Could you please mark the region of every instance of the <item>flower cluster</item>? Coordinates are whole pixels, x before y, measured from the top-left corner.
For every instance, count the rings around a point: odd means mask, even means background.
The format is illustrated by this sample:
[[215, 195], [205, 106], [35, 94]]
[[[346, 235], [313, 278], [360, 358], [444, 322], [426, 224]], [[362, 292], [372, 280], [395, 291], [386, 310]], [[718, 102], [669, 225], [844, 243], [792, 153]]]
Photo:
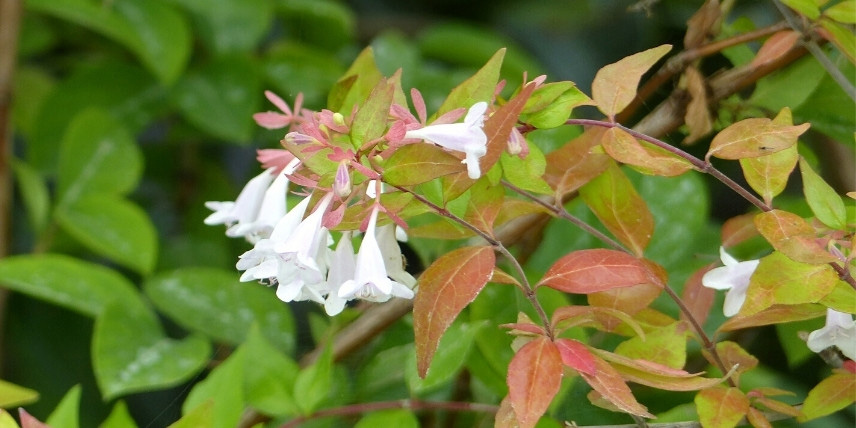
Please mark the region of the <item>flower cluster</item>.
[[[488, 103], [481, 102], [471, 105], [462, 123], [452, 123], [463, 114], [462, 108], [446, 114], [430, 125], [425, 125], [424, 105], [417, 91], [412, 94], [422, 120], [418, 120], [401, 105], [392, 104], [386, 137], [358, 147], [347, 144], [354, 115], [348, 118], [328, 110], [317, 112], [300, 109], [300, 96], [293, 111], [281, 98], [268, 91], [265, 96], [282, 112], [259, 113], [253, 116], [259, 125], [271, 129], [290, 128], [282, 142], [285, 149], [260, 150], [258, 158], [265, 170], [249, 181], [234, 201], [207, 202], [206, 206], [214, 212], [204, 220], [208, 225], [225, 224], [227, 237], [243, 237], [254, 246], [239, 257], [236, 267], [241, 273], [240, 281], [258, 281], [276, 287], [276, 296], [285, 302], [309, 300], [323, 304], [328, 315], [340, 314], [348, 300], [357, 299], [382, 303], [392, 297], [413, 298], [416, 279], [404, 270], [404, 261], [397, 240], [406, 238], [404, 221], [383, 204], [381, 176], [373, 162], [388, 156], [392, 149], [408, 144], [432, 143], [452, 151], [463, 152], [468, 176], [474, 180], [481, 176], [480, 160], [486, 153], [487, 138], [483, 130]], [[287, 209], [287, 195], [296, 189], [298, 184], [306, 193], [292, 209]], [[394, 222], [383, 224], [379, 218], [382, 213]], [[363, 227], [345, 227], [343, 220]], [[361, 238], [358, 251], [354, 250], [354, 240]], [[366, 191], [352, 192], [358, 186]]]

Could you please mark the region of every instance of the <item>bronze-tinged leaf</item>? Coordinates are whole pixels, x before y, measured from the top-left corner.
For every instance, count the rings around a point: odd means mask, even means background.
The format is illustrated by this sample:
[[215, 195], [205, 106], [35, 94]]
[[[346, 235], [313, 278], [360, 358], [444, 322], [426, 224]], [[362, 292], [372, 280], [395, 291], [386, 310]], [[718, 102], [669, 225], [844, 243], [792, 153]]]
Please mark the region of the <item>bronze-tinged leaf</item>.
[[766, 417], [762, 412], [752, 407], [750, 407], [747, 412], [746, 418], [754, 428], [772, 428], [772, 425]]
[[470, 230], [462, 227], [445, 218], [441, 218], [431, 223], [425, 224], [410, 228], [407, 232], [409, 236], [415, 237], [435, 239], [445, 239], [449, 240], [469, 238], [476, 235]]
[[753, 315], [745, 316], [740, 314], [729, 319], [719, 327], [717, 331], [724, 332], [747, 328], [798, 321], [816, 318], [826, 315], [826, 307], [816, 304], [803, 304], [801, 305], [775, 305]]
[[722, 242], [722, 246], [727, 249], [739, 244], [758, 235], [754, 222], [755, 213], [747, 213], [730, 218], [724, 223], [721, 230]]
[[654, 219], [646, 203], [637, 192], [630, 181], [615, 163], [611, 162], [610, 166], [597, 177], [593, 179], [579, 189], [580, 195], [586, 204], [610, 232], [637, 255], [641, 257], [654, 232]]
[[490, 115], [486, 120], [484, 126], [484, 131], [488, 138], [487, 147], [487, 152], [480, 160], [480, 165], [483, 171], [488, 171], [499, 161], [501, 153], [506, 149], [512, 128], [517, 125], [519, 116], [529, 98], [534, 90], [536, 85], [533, 81], [526, 85], [510, 100]]
[[441, 185], [443, 192], [443, 198], [444, 206], [464, 194], [475, 182], [475, 180], [469, 178], [467, 170], [463, 168], [461, 171], [441, 177]]
[[393, 100], [393, 96], [396, 88], [396, 78], [381, 79], [372, 90], [369, 96], [361, 105], [355, 116], [350, 128], [351, 141], [355, 148], [359, 149], [364, 143], [368, 143], [383, 135], [385, 131], [390, 106]]
[[791, 125], [779, 124], [768, 118], [750, 118], [735, 123], [722, 130], [715, 136], [705, 157], [707, 161], [712, 156], [722, 159], [734, 160], [762, 156], [777, 152], [795, 145], [799, 136], [809, 128], [811, 124]]
[[800, 39], [801, 34], [795, 31], [789, 30], [776, 32], [766, 40], [750, 63], [749, 68], [755, 68], [774, 61], [781, 57], [793, 48]]
[[790, 175], [797, 163], [799, 157], [796, 145], [778, 152], [763, 156], [741, 159], [739, 161], [745, 177], [750, 186], [761, 196], [768, 205], [772, 204], [773, 198], [781, 193], [785, 189]]
[[672, 45], [663, 45], [623, 58], [617, 62], [603, 67], [597, 72], [592, 84], [592, 97], [599, 109], [612, 121], [615, 115], [619, 113], [630, 104], [635, 97], [641, 77], [668, 52], [672, 49]]
[[544, 285], [568, 293], [585, 294], [650, 282], [648, 270], [641, 260], [622, 251], [603, 249], [588, 249], [575, 251], [564, 256], [550, 267], [538, 285]]
[[515, 323], [508, 323], [499, 325], [499, 327], [504, 328], [511, 330], [510, 334], [520, 335], [524, 333], [528, 333], [532, 335], [540, 336], [544, 336], [545, 332], [542, 327], [530, 322], [519, 322]]
[[495, 225], [501, 225], [516, 218], [532, 214], [551, 214], [545, 207], [540, 204], [526, 200], [514, 198], [504, 198], [502, 202], [502, 207], [495, 221]]
[[578, 326], [585, 327], [593, 327], [603, 331], [612, 331], [601, 324], [604, 319], [611, 318], [619, 322], [623, 322], [638, 336], [645, 337], [644, 332], [637, 322], [630, 316], [619, 310], [608, 308], [592, 306], [563, 306], [555, 310], [551, 319], [551, 324], [557, 335], [567, 329]]
[[446, 254], [431, 264], [419, 278], [419, 288], [414, 299], [413, 319], [418, 372], [423, 379], [427, 372], [441, 337], [463, 308], [472, 302], [490, 278], [495, 264], [495, 255], [491, 246], [480, 246], [478, 247], [464, 247]]
[[816, 303], [832, 291], [839, 279], [837, 274], [829, 264], [807, 264], [794, 261], [779, 252], [775, 252], [762, 258], [751, 278], [746, 294], [746, 301], [738, 312], [742, 315], [751, 315], [776, 304], [794, 305], [808, 303]]
[[585, 130], [582, 134], [563, 145], [558, 149], [546, 155], [546, 167], [544, 177], [545, 181], [555, 190], [557, 199], [561, 199], [564, 195], [576, 190], [606, 170], [611, 162], [609, 156], [604, 153], [592, 152], [592, 148], [598, 145], [606, 129], [599, 127], [593, 127]]
[[701, 391], [697, 394], [694, 400], [702, 426], [706, 427], [729, 428], [735, 427], [746, 414], [750, 407], [749, 400], [743, 392], [736, 388], [730, 387], [713, 387]]
[[836, 258], [825, 249], [815, 238], [815, 230], [811, 225], [798, 215], [783, 210], [774, 210], [757, 214], [754, 220], [756, 228], [773, 247], [793, 260], [799, 262], [815, 264], [821, 264], [835, 262]]
[[549, 339], [542, 337], [531, 341], [518, 350], [509, 364], [507, 379], [509, 390], [508, 396], [520, 427], [525, 428], [534, 427], [540, 418], [546, 411], [561, 385], [562, 371], [562, 361], [559, 351]]
[[786, 403], [776, 400], [765, 397], [755, 397], [755, 402], [763, 405], [769, 409], [778, 413], [794, 417], [798, 417], [802, 415], [802, 412], [798, 409]]
[[518, 428], [517, 419], [508, 396], [506, 396], [501, 401], [499, 409], [496, 414], [495, 419], [494, 428]]
[[655, 418], [652, 414], [648, 412], [647, 408], [638, 402], [633, 395], [629, 387], [625, 382], [620, 373], [607, 362], [595, 355], [592, 355], [595, 363], [596, 375], [590, 375], [584, 372], [580, 372], [581, 377], [596, 391], [605, 399], [624, 412], [643, 417], [650, 418]]
[[[728, 371], [732, 371], [732, 377], [738, 385], [739, 383], [739, 375], [755, 368], [758, 363], [757, 359], [746, 351], [737, 343], [730, 341], [723, 341], [716, 344], [716, 350], [720, 360]], [[714, 366], [718, 365], [715, 359], [707, 350], [703, 350], [704, 357]]]
[[619, 344], [615, 349], [615, 353], [631, 358], [646, 360], [672, 368], [679, 369], [683, 367], [686, 361], [686, 338], [689, 333], [685, 322], [679, 321], [667, 326], [648, 330], [645, 337], [633, 337]]
[[632, 166], [641, 172], [649, 175], [672, 176], [680, 175], [693, 168], [691, 164], [685, 159], [679, 157], [646, 142], [641, 142], [625, 131], [619, 128], [614, 127], [608, 129], [600, 140], [605, 151], [615, 160]]
[[[609, 308], [617, 310], [632, 316], [646, 307], [658, 297], [663, 290], [661, 286], [646, 283], [625, 287], [612, 289], [589, 294], [587, 297], [588, 302], [591, 306]], [[605, 327], [609, 330], [613, 330], [619, 322], [616, 318], [598, 314], [598, 318]]]
[[684, 39], [684, 49], [696, 48], [704, 43], [711, 37], [716, 35], [719, 31], [719, 25], [721, 21], [722, 12], [719, 0], [706, 0], [704, 5], [697, 10], [687, 22], [687, 30]]
[[465, 167], [459, 158], [437, 146], [426, 143], [415, 143], [403, 146], [395, 151], [393, 155], [387, 160], [384, 166], [383, 177], [384, 181], [401, 186], [409, 186], [427, 182], [442, 176], [458, 172], [465, 171]]
[[585, 345], [578, 341], [571, 339], [560, 338], [555, 341], [555, 345], [559, 351], [563, 364], [574, 369], [579, 372], [585, 373], [592, 376], [596, 375], [596, 365], [593, 357], [591, 353]]
[[687, 91], [690, 96], [690, 101], [687, 107], [684, 119], [690, 132], [681, 143], [685, 144], [691, 144], [709, 133], [713, 128], [711, 115], [708, 109], [708, 104], [707, 89], [704, 77], [695, 66], [691, 66], [686, 69], [684, 73]]
[[683, 370], [675, 369], [648, 361], [633, 359], [603, 350], [593, 350], [596, 354], [612, 364], [622, 377], [628, 381], [660, 389], [674, 391], [693, 391], [708, 388], [719, 384], [724, 380], [720, 378], [707, 378], [701, 377], [703, 373], [689, 373]]
[[502, 284], [520, 285], [519, 281], [515, 278], [509, 274], [497, 267], [495, 267], [492, 276], [490, 280], [491, 283]]
[[799, 420], [803, 422], [833, 413], [848, 406], [856, 400], [856, 373], [839, 372], [833, 374], [822, 381], [811, 390], [803, 404], [802, 411], [803, 415]]
[[[703, 286], [702, 276], [716, 266], [711, 264], [694, 272], [687, 280], [684, 285], [681, 297], [691, 315], [700, 325], [704, 325], [709, 314], [715, 298], [715, 289]], [[680, 320], [689, 321], [685, 313], [681, 311]]]
[[483, 175], [475, 184], [471, 189], [471, 196], [468, 201], [464, 219], [471, 224], [489, 235], [493, 236], [493, 230], [494, 222], [500, 211], [505, 194], [504, 187], [497, 185], [492, 185], [488, 177]]

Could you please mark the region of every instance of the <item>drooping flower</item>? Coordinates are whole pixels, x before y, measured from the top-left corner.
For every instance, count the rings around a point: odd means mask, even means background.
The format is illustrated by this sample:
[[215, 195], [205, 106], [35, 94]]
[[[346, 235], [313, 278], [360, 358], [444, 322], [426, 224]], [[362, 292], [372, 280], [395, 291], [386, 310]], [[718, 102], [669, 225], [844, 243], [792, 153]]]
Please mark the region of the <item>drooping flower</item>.
[[322, 297], [327, 266], [323, 257], [319, 257], [327, 247], [329, 235], [327, 229], [322, 226], [322, 220], [333, 198], [333, 193], [328, 193], [319, 202], [314, 212], [305, 218], [294, 230], [286, 240], [274, 245], [274, 250], [278, 255], [280, 260], [276, 276], [278, 284], [276, 295], [283, 301], [304, 300], [308, 299], [323, 303]]
[[759, 260], [752, 260], [739, 262], [727, 253], [723, 247], [720, 247], [720, 253], [722, 262], [724, 266], [713, 269], [705, 274], [702, 279], [702, 284], [706, 287], [722, 290], [728, 290], [726, 295], [723, 309], [723, 313], [729, 317], [737, 314], [745, 301], [747, 291], [751, 277], [759, 263]]
[[356, 258], [354, 278], [343, 283], [338, 292], [339, 297], [347, 299], [358, 298], [365, 300], [377, 302], [385, 302], [393, 296], [408, 298], [413, 298], [413, 291], [405, 285], [399, 282], [390, 280], [386, 267], [385, 260], [376, 236], [376, 224], [379, 207], [375, 206], [371, 214], [370, 219]]
[[338, 314], [344, 309], [347, 299], [339, 296], [339, 290], [342, 284], [354, 277], [355, 269], [355, 256], [352, 241], [351, 232], [344, 232], [332, 254], [327, 279], [327, 286], [328, 294], [324, 303], [325, 310], [328, 315], [333, 316]]
[[270, 168], [250, 180], [241, 191], [235, 201], [211, 201], [205, 202], [205, 206], [210, 209], [216, 211], [204, 219], [204, 224], [209, 225], [224, 224], [233, 228], [238, 227], [243, 223], [248, 223], [253, 221], [257, 217], [266, 191], [268, 187], [275, 178], [273, 173], [274, 169]]
[[388, 277], [412, 289], [416, 285], [416, 280], [410, 273], [406, 272], [404, 261], [398, 242], [399, 231], [403, 231], [403, 229], [394, 224], [389, 224], [377, 227], [376, 237], [384, 262]]
[[807, 346], [814, 352], [820, 352], [830, 347], [835, 346], [848, 358], [852, 360], [856, 360], [856, 323], [851, 314], [839, 312], [832, 309], [827, 309], [826, 323], [824, 327], [809, 334], [807, 341]]
[[462, 162], [467, 165], [468, 175], [471, 179], [478, 179], [481, 173], [479, 159], [486, 154], [487, 137], [483, 129], [484, 123], [484, 115], [489, 105], [485, 102], [479, 102], [470, 107], [463, 123], [443, 124], [431, 125], [418, 129], [407, 131], [404, 138], [423, 139], [439, 145], [447, 149], [464, 152], [466, 156]]
[[244, 272], [241, 277], [240, 281], [269, 280], [277, 276], [280, 259], [274, 248], [285, 243], [291, 236], [302, 221], [311, 198], [305, 198], [277, 222], [269, 238], [256, 241], [254, 248], [241, 255], [236, 265], [237, 269]]

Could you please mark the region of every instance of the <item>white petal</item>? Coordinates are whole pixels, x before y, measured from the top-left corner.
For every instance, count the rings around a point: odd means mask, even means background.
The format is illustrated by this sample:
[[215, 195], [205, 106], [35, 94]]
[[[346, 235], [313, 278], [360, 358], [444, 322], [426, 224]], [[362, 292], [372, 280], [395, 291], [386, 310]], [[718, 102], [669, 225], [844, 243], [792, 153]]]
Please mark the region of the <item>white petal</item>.
[[736, 315], [739, 311], [745, 302], [746, 298], [746, 290], [736, 289], [729, 290], [726, 295], [723, 308], [723, 312], [725, 316], [730, 317]]
[[474, 104], [469, 109], [464, 121], [467, 124], [471, 126], [482, 126], [484, 121], [484, 113], [486, 112], [488, 105], [487, 103], [482, 101]]
[[735, 265], [739, 262], [735, 259], [725, 251], [724, 247], [720, 246], [720, 254], [722, 262], [725, 266], [728, 266]]

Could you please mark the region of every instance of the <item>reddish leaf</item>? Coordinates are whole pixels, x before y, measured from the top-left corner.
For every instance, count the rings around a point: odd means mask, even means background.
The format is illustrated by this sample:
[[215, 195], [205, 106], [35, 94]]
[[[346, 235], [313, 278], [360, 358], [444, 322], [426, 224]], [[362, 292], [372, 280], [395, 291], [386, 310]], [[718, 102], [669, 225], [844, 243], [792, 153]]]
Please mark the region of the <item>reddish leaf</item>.
[[766, 40], [750, 63], [749, 67], [756, 68], [760, 66], [776, 60], [792, 49], [800, 39], [801, 34], [795, 31], [789, 30], [776, 32]]
[[608, 363], [596, 355], [592, 355], [595, 363], [596, 372], [593, 376], [580, 371], [581, 377], [596, 391], [605, 399], [609, 401], [619, 409], [627, 413], [648, 418], [654, 418], [654, 416], [648, 412], [646, 407], [642, 405], [636, 400], [628, 386], [622, 378], [619, 372]]
[[509, 399], [519, 424], [521, 428], [534, 427], [540, 418], [546, 411], [552, 400], [560, 388], [562, 375], [562, 361], [559, 351], [549, 339], [543, 337], [531, 341], [518, 350], [510, 362], [508, 369], [507, 383], [509, 388]]
[[738, 388], [714, 387], [699, 392], [694, 399], [701, 424], [706, 427], [728, 428], [736, 426], [749, 410], [749, 400]]
[[778, 413], [794, 417], [798, 417], [802, 415], [801, 411], [786, 403], [776, 400], [764, 397], [755, 398], [755, 402], [763, 405], [769, 409]]
[[512, 128], [517, 125], [519, 116], [532, 92], [535, 88], [535, 83], [529, 83], [522, 88], [518, 94], [490, 115], [485, 122], [484, 129], [488, 138], [487, 147], [487, 152], [480, 160], [480, 164], [483, 171], [488, 171], [499, 159], [501, 154], [507, 146], [508, 141]]
[[[729, 341], [724, 341], [716, 344], [716, 352], [726, 369], [730, 371], [733, 370], [732, 377], [738, 385], [739, 383], [739, 375], [755, 368], [758, 363], [757, 359], [742, 348], [739, 344]], [[713, 366], [717, 366], [718, 364], [711, 354], [703, 349], [703, 355]]]
[[576, 250], [560, 259], [546, 272], [539, 285], [544, 285], [567, 293], [586, 294], [621, 287], [626, 287], [650, 282], [648, 271], [642, 261], [622, 251], [603, 249]]
[[710, 132], [713, 128], [711, 116], [708, 107], [707, 89], [704, 77], [694, 66], [689, 66], [684, 73], [686, 79], [687, 91], [691, 97], [684, 117], [685, 122], [691, 133], [686, 136], [682, 143], [685, 144], [691, 144]]
[[754, 408], [750, 407], [747, 412], [746, 418], [754, 428], [772, 428], [772, 426], [764, 414], [760, 411]]
[[726, 249], [737, 245], [749, 239], [758, 235], [754, 222], [755, 213], [748, 213], [742, 215], [736, 216], [729, 219], [723, 224], [721, 232], [722, 238], [722, 246]]
[[648, 361], [633, 359], [603, 350], [595, 350], [596, 354], [610, 363], [620, 374], [626, 380], [664, 390], [679, 391], [693, 391], [712, 387], [722, 382], [721, 378], [706, 378], [700, 377], [701, 373], [689, 373], [683, 370], [675, 369]]
[[566, 306], [555, 309], [551, 319], [551, 324], [558, 334], [562, 331], [575, 326], [592, 326], [601, 330], [610, 331], [602, 323], [608, 316], [626, 324], [634, 331], [637, 336], [645, 336], [644, 332], [638, 324], [633, 318], [621, 311], [609, 308], [590, 306]]
[[512, 330], [511, 334], [529, 333], [540, 336], [544, 336], [545, 332], [543, 328], [533, 323], [519, 322], [517, 323], [508, 323], [499, 325], [499, 327], [506, 328]]
[[711, 143], [710, 148], [705, 158], [707, 161], [712, 156], [724, 159], [738, 159], [762, 156], [780, 151], [795, 145], [798, 137], [811, 126], [807, 123], [795, 126], [776, 123], [772, 120], [767, 118], [751, 118], [734, 123], [718, 133]]
[[384, 181], [401, 186], [410, 186], [430, 181], [438, 177], [462, 171], [466, 168], [459, 158], [437, 146], [426, 143], [414, 143], [398, 148], [386, 162], [383, 174]]
[[482, 176], [471, 189], [471, 196], [468, 201], [464, 219], [481, 230], [493, 236], [493, 228], [494, 222], [501, 208], [505, 192], [504, 187], [497, 185], [492, 185], [487, 176]]
[[795, 167], [799, 157], [796, 144], [778, 152], [767, 155], [751, 158], [740, 159], [740, 164], [747, 182], [764, 200], [768, 205], [772, 203], [773, 198], [784, 191], [789, 177]]
[[617, 62], [603, 67], [597, 72], [592, 84], [592, 97], [599, 109], [611, 120], [633, 101], [636, 95], [637, 88], [642, 76], [671, 49], [671, 45], [663, 45], [623, 58]]
[[729, 319], [719, 327], [718, 331], [724, 332], [753, 327], [799, 321], [820, 317], [826, 314], [826, 308], [820, 305], [814, 304], [804, 304], [800, 305], [775, 305], [755, 314], [747, 316], [739, 314]]
[[608, 129], [600, 140], [605, 151], [615, 160], [633, 166], [641, 172], [651, 175], [670, 176], [677, 176], [691, 169], [692, 165], [686, 160], [670, 153], [649, 143], [637, 141], [634, 137], [622, 129], [613, 127]]
[[492, 248], [488, 246], [466, 247], [450, 252], [436, 260], [419, 278], [419, 288], [414, 300], [413, 318], [418, 371], [421, 377], [425, 377], [441, 337], [463, 308], [472, 302], [490, 278], [495, 264], [495, 256]]
[[592, 127], [584, 131], [581, 135], [566, 143], [561, 147], [545, 156], [547, 163], [544, 176], [545, 181], [555, 190], [557, 199], [561, 199], [563, 195], [574, 191], [602, 173], [610, 165], [610, 157], [604, 153], [592, 152], [592, 148], [598, 145], [602, 135], [606, 130], [600, 127]]
[[[662, 287], [650, 283], [646, 283], [588, 294], [587, 298], [588, 302], [591, 306], [615, 309], [631, 316], [637, 313], [646, 307], [658, 297], [662, 291]], [[605, 314], [597, 314], [597, 317], [606, 328], [611, 331], [617, 326], [619, 320]]]
[[554, 342], [560, 354], [562, 362], [567, 366], [586, 374], [594, 376], [596, 373], [596, 367], [594, 359], [591, 353], [585, 345], [575, 340], [570, 339], [560, 338]]
[[746, 295], [746, 301], [740, 310], [740, 315], [751, 315], [775, 304], [792, 305], [817, 302], [832, 291], [838, 280], [836, 272], [828, 265], [814, 265], [796, 262], [779, 252], [775, 252], [759, 260], [761, 261], [752, 276]]
[[501, 402], [499, 409], [496, 414], [494, 428], [518, 428], [517, 419], [508, 396], [505, 396]]
[[[683, 287], [683, 292], [681, 297], [691, 315], [699, 324], [703, 326], [708, 316], [714, 301], [715, 293], [714, 289], [703, 286], [702, 280], [703, 275], [715, 267], [711, 264], [696, 271], [688, 278]], [[683, 311], [680, 315], [681, 320], [688, 321], [687, 316]]]
[[610, 232], [631, 249], [638, 256], [642, 255], [654, 232], [654, 219], [645, 202], [636, 191], [632, 184], [617, 165], [612, 164], [601, 174], [579, 189], [580, 194], [586, 204]]
[[18, 410], [21, 423], [21, 428], [51, 428], [46, 424], [38, 420], [38, 419], [31, 415], [22, 408], [19, 407]]
[[833, 413], [848, 406], [856, 400], [856, 374], [845, 372], [839, 372], [833, 374], [822, 381], [811, 390], [804, 402], [802, 410], [803, 416], [799, 419], [802, 423], [807, 420], [813, 419]]
[[800, 216], [789, 212], [777, 210], [757, 214], [754, 221], [756, 228], [773, 247], [793, 260], [800, 262], [818, 264], [835, 262], [836, 258], [825, 249], [821, 244], [816, 241], [814, 228]]

